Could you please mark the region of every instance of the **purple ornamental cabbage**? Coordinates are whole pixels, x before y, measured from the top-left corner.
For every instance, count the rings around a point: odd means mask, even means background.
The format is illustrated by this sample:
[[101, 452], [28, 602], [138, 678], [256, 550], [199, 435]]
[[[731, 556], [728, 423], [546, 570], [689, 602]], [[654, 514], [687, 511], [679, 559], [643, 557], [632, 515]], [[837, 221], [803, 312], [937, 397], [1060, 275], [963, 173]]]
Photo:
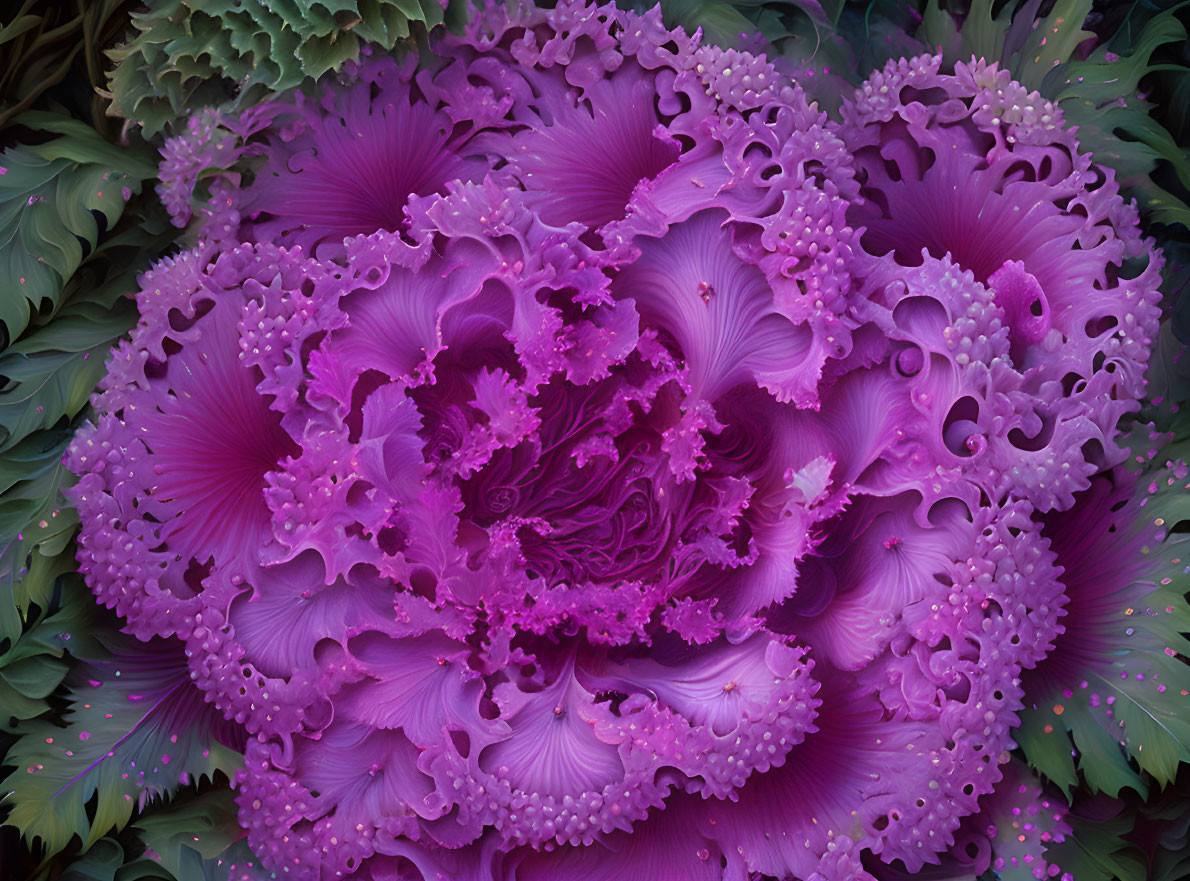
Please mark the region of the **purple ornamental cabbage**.
[[[486, 12], [463, 37], [440, 36], [424, 69], [368, 58], [315, 99], [280, 100], [228, 127], [243, 139], [195, 131], [258, 163], [253, 181], [217, 178], [197, 249], [162, 262], [142, 278], [140, 325], [113, 353], [93, 424], [81, 431], [68, 456], [83, 527], [79, 564], [100, 601], [118, 610], [137, 637], [181, 637], [196, 686], [253, 737], [235, 786], [252, 849], [279, 875], [307, 879], [742, 879], [753, 873], [827, 881], [860, 878], [897, 859], [911, 872], [942, 858], [1001, 778], [1022, 698], [1021, 672], [1040, 663], [1062, 629], [1063, 583], [1039, 513], [1069, 506], [1094, 472], [1118, 459], [1117, 421], [1135, 408], [1156, 317], [1156, 260], [1110, 179], [1080, 155], [1058, 112], [981, 64], [943, 76], [934, 57], [891, 66], [857, 93], [840, 129], [760, 57], [702, 45], [650, 14], [568, 3]], [[178, 143], [168, 175], [179, 213], [206, 158]], [[986, 192], [992, 236], [967, 219], [972, 197], [945, 184], [959, 173]]]
[[[1002, 374], [1004, 363], [989, 362], [988, 386], [973, 390], [952, 415], [949, 443], [983, 448], [985, 479], [1025, 496], [1042, 510], [1073, 505], [1072, 492], [1086, 487], [1090, 475], [1125, 456], [1113, 439], [1114, 427], [1143, 394], [1147, 352], [1156, 329], [1161, 263], [1139, 231], [1135, 205], [1122, 202], [1112, 170], [1093, 165], [1089, 155], [1079, 153], [1075, 133], [1063, 125], [1061, 109], [1012, 81], [1007, 71], [981, 61], [957, 64], [954, 75], [940, 74], [940, 55], [890, 63], [866, 82], [843, 108], [843, 136], [854, 155], [862, 199], [849, 210], [848, 222], [863, 228], [862, 253], [878, 258], [871, 273], [880, 282], [903, 277], [905, 269], [950, 260], [984, 286], [1004, 313], [1012, 375]], [[981, 339], [964, 334], [968, 339], [952, 340], [956, 363], [984, 358]]]

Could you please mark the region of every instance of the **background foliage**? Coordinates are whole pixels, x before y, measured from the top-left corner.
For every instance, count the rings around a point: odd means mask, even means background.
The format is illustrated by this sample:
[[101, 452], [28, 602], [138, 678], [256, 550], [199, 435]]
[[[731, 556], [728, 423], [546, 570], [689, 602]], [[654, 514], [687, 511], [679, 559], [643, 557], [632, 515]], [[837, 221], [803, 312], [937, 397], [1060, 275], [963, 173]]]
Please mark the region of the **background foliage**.
[[[135, 278], [176, 239], [154, 191], [158, 147], [186, 116], [205, 107], [245, 108], [278, 91], [309, 85], [372, 43], [387, 51], [437, 25], [459, 26], [465, 11], [430, 0], [151, 0], [23, 0], [0, 11], [0, 378], [0, 795], [0, 846], [6, 878], [79, 881], [226, 879], [231, 865], [251, 876], [262, 875], [241, 837], [228, 784], [241, 743], [199, 700], [190, 700], [184, 661], [176, 644], [133, 645], [106, 611], [97, 607], [74, 571], [73, 540], [78, 518], [62, 498], [62, 452], [86, 410], [109, 346], [133, 325]], [[1150, 405], [1143, 416], [1176, 437], [1154, 466], [1190, 451], [1190, 425], [1179, 409], [1190, 400], [1190, 297], [1180, 296], [1190, 285], [1190, 5], [1152, 0], [661, 0], [667, 22], [701, 29], [714, 42], [767, 52], [827, 110], [889, 58], [939, 49], [949, 63], [978, 55], [999, 60], [1019, 80], [1059, 104], [1086, 149], [1112, 169], [1165, 249], [1167, 316], [1151, 376]], [[1135, 704], [1129, 734], [1120, 743], [1089, 718], [1073, 712], [1063, 720], [1065, 740], [1045, 739], [1042, 715], [1024, 714], [1019, 755], [1073, 805], [1073, 831], [1055, 859], [1079, 881], [1177, 881], [1190, 875], [1190, 720], [1176, 718], [1148, 691]], [[1170, 579], [1160, 598], [1179, 609], [1139, 649], [1169, 677], [1189, 681], [1182, 652], [1164, 652], [1190, 629], [1184, 573], [1161, 548], [1150, 577]], [[1190, 532], [1190, 501], [1168, 488], [1153, 503], [1165, 511], [1171, 545]], [[1135, 698], [1123, 684], [1120, 704]]]

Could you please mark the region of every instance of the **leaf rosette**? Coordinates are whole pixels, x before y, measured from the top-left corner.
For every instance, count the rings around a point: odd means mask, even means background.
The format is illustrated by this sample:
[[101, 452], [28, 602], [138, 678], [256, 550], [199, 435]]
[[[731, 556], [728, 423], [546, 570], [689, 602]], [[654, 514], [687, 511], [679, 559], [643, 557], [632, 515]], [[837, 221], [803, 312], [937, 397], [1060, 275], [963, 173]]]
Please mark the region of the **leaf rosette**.
[[[1110, 180], [993, 65], [942, 73], [931, 55], [888, 67], [855, 95], [839, 127], [760, 57], [705, 45], [649, 14], [570, 3], [487, 10], [459, 36], [441, 35], [422, 67], [368, 56], [318, 92], [280, 98], [241, 116], [205, 115], [166, 148], [162, 179], [176, 220], [198, 205], [197, 245], [141, 278], [139, 327], [112, 352], [96, 411], [67, 454], [83, 529], [79, 561], [90, 587], [141, 639], [182, 639], [193, 685], [252, 736], [236, 782], [240, 821], [265, 865], [294, 877], [618, 878], [869, 877], [861, 861], [935, 863], [1000, 779], [1022, 703], [1021, 673], [1041, 663], [1061, 632], [1064, 582], [1043, 518], [1069, 509], [1097, 471], [1119, 460], [1118, 420], [1135, 410], [1156, 321], [1157, 259]], [[970, 241], [977, 204], [945, 182], [974, 175], [997, 247]]]

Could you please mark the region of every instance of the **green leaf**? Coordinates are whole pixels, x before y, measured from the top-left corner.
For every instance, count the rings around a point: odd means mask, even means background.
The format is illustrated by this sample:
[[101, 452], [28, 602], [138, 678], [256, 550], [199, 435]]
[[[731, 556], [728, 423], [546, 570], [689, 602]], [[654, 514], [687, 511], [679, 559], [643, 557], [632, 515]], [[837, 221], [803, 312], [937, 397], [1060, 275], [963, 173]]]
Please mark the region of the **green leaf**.
[[110, 838], [104, 838], [97, 842], [87, 853], [67, 866], [58, 881], [114, 881], [117, 872], [125, 861], [124, 851], [120, 843]]
[[[22, 621], [27, 616], [31, 602], [38, 602], [52, 586], [53, 567], [39, 560], [34, 568], [34, 552], [56, 557], [78, 524], [77, 515], [61, 495], [61, 489], [71, 477], [62, 463], [62, 456], [70, 437], [69, 431], [37, 432], [0, 454], [0, 606], [15, 608]], [[10, 614], [5, 612], [0, 621], [11, 621]]]
[[1184, 187], [1190, 187], [1190, 152], [1150, 115], [1153, 105], [1138, 94], [1142, 77], [1160, 70], [1187, 70], [1177, 65], [1151, 64], [1151, 58], [1165, 45], [1184, 42], [1188, 36], [1184, 25], [1178, 20], [1176, 6], [1149, 19], [1129, 52], [1119, 57], [1109, 52], [1107, 45], [1100, 46], [1085, 61], [1071, 61], [1045, 78], [1045, 89], [1062, 109], [1068, 124], [1078, 126], [1080, 148], [1093, 154], [1096, 161], [1114, 169], [1126, 195], [1137, 198], [1148, 219], [1161, 223], [1180, 223], [1190, 228], [1190, 206], [1155, 183], [1150, 176], [1161, 159], [1169, 162]]
[[0, 354], [0, 376], [6, 379], [0, 390], [0, 452], [36, 431], [57, 427], [60, 420], [72, 421], [86, 405], [97, 383], [105, 373], [104, 362], [113, 343], [133, 326], [136, 316], [135, 305], [129, 300], [118, 301], [114, 309], [106, 309], [97, 303], [85, 300], [65, 306], [53, 321], [29, 334]]
[[[70, 862], [62, 869], [57, 861], [46, 863], [33, 881], [188, 881], [188, 879], [176, 879], [166, 870], [156, 862], [143, 858], [128, 861], [124, 845], [116, 839], [108, 837], [99, 840], [85, 853]], [[228, 881], [224, 877], [218, 881]]]
[[1035, 27], [1030, 29], [1023, 48], [1010, 59], [1008, 65], [1017, 80], [1030, 90], [1040, 90], [1043, 81], [1050, 73], [1068, 62], [1077, 46], [1086, 39], [1096, 35], [1082, 30], [1082, 26], [1092, 9], [1093, 0], [1057, 0], [1048, 16], [1038, 21]]
[[[40, 612], [23, 623], [18, 615], [15, 634], [5, 633], [0, 639], [0, 691], [8, 698], [0, 702], [6, 712], [0, 719], [0, 726], [8, 730], [10, 717], [20, 720], [35, 718], [50, 709], [46, 699], [61, 683], [70, 667], [65, 659], [67, 651], [85, 655], [102, 650], [92, 636], [95, 602], [89, 592], [82, 586], [80, 577], [73, 573], [62, 583], [60, 606], [43, 599]], [[64, 554], [57, 561], [63, 570], [73, 569], [73, 559]]]
[[[1077, 752], [1076, 765], [1092, 789], [1115, 796], [1126, 786], [1144, 794], [1146, 787], [1136, 768], [1162, 786], [1175, 778], [1180, 763], [1190, 761], [1190, 720], [1185, 711], [1190, 683], [1190, 668], [1183, 659], [1190, 654], [1190, 606], [1184, 596], [1190, 581], [1190, 536], [1172, 531], [1177, 524], [1190, 521], [1189, 470], [1180, 457], [1190, 450], [1190, 440], [1181, 440], [1157, 452], [1160, 443], [1141, 425], [1129, 439], [1134, 454], [1129, 463], [1139, 474], [1133, 497], [1117, 515], [1118, 531], [1110, 534], [1103, 523], [1102, 552], [1111, 558], [1111, 582], [1097, 587], [1108, 590], [1082, 609], [1077, 625], [1078, 668], [1062, 669], [1060, 682], [1046, 673], [1046, 660], [1026, 680], [1030, 688], [1026, 695], [1019, 742], [1030, 764], [1069, 791], [1072, 784], [1069, 765], [1057, 753], [1069, 748], [1068, 731]], [[1061, 650], [1063, 636], [1058, 636], [1057, 651]]]
[[1158, 854], [1154, 861], [1148, 881], [1183, 881], [1190, 876], [1190, 849], [1172, 850], [1163, 849]]
[[[1127, 787], [1144, 794], [1146, 790], [1145, 782], [1131, 765], [1125, 747], [1080, 697], [1069, 699], [1051, 693], [1044, 698], [1055, 703], [1042, 703], [1037, 710], [1027, 709], [1021, 713], [1021, 724], [1015, 739], [1031, 766], [1065, 792], [1068, 801], [1079, 782], [1079, 770], [1092, 791], [1104, 792], [1114, 797]], [[1062, 706], [1065, 710], [1060, 719], [1052, 714], [1052, 706]]]
[[31, 719], [42, 714], [46, 709], [46, 703], [42, 700], [27, 697], [0, 678], [0, 705], [3, 709], [3, 716], [0, 716], [0, 729], [9, 730], [8, 722], [10, 717], [19, 720]]
[[993, 14], [993, 0], [972, 0], [970, 9], [959, 32], [959, 44], [952, 48], [942, 43], [944, 50], [951, 49], [952, 54], [948, 53], [944, 57], [947, 62], [969, 61], [971, 56], [996, 61], [1000, 60], [1003, 53], [1005, 38], [1011, 23], [1012, 13], [1015, 3], [1007, 3], [998, 15]]
[[958, 28], [953, 17], [939, 6], [939, 0], [928, 0], [922, 15], [922, 23], [919, 34], [929, 52], [941, 48], [946, 59], [952, 60], [960, 54], [961, 39]]
[[20, 115], [15, 121], [29, 128], [66, 136], [37, 146], [39, 155], [48, 160], [65, 159], [75, 163], [85, 163], [117, 167], [130, 176], [140, 180], [155, 178], [157, 173], [155, 157], [146, 151], [111, 144], [98, 136], [94, 128], [80, 120], [45, 111], [30, 110]]
[[1184, 881], [1190, 874], [1190, 802], [1184, 780], [1179, 780], [1179, 784], [1169, 788], [1163, 795], [1162, 803], [1147, 805], [1142, 809], [1143, 818], [1152, 826], [1158, 826], [1161, 830], [1156, 851], [1151, 861], [1149, 881]]
[[65, 676], [69, 665], [62, 661], [45, 655], [36, 655], [0, 665], [0, 677], [11, 687], [25, 696], [34, 699], [44, 698], [54, 691]]
[[[116, 873], [115, 881], [189, 881], [189, 879], [176, 879], [165, 868], [155, 861], [143, 857], [124, 864]], [[227, 881], [227, 878], [221, 878], [217, 881]]]
[[359, 42], [352, 37], [337, 38], [337, 34], [327, 37], [313, 37], [304, 42], [298, 49], [297, 56], [301, 63], [304, 71], [313, 78], [318, 78], [328, 71], [337, 70], [344, 62], [358, 58], [359, 50]]
[[62, 136], [39, 145], [19, 144], [0, 155], [0, 284], [13, 293], [0, 299], [0, 318], [10, 343], [18, 338], [36, 314], [60, 307], [63, 287], [88, 253], [97, 246], [100, 234], [99, 216], [107, 229], [114, 226], [126, 207], [125, 194], [138, 193], [145, 179], [153, 175], [152, 165], [134, 151], [115, 149], [84, 124], [46, 114], [28, 114], [32, 127], [65, 132]]
[[273, 92], [311, 84], [314, 79], [356, 57], [365, 41], [390, 51], [409, 36], [414, 22], [430, 27], [443, 23], [445, 13], [436, 0], [276, 0], [270, 3], [188, 2], [164, 0], [131, 17], [136, 32], [129, 41], [107, 53], [116, 66], [109, 78], [115, 112], [139, 122], [149, 137], [206, 105], [230, 109], [247, 107]]
[[1092, 820], [1069, 814], [1065, 818], [1073, 829], [1063, 842], [1050, 844], [1046, 851], [1047, 860], [1060, 866], [1063, 872], [1068, 873], [1078, 881], [1147, 881], [1143, 854], [1124, 837], [1132, 831], [1133, 822], [1126, 811], [1106, 819]]
[[1069, 709], [1070, 717], [1062, 724], [1070, 730], [1074, 744], [1078, 752], [1078, 764], [1089, 789], [1116, 796], [1125, 788], [1130, 788], [1143, 795], [1146, 790], [1145, 783], [1129, 761], [1125, 742], [1117, 741], [1115, 734], [1107, 729], [1105, 722], [1080, 702]]
[[179, 798], [139, 818], [134, 824], [148, 847], [156, 853], [162, 863], [177, 877], [185, 877], [181, 865], [186, 858], [182, 851], [189, 851], [201, 859], [211, 859], [220, 855], [236, 840], [244, 834], [237, 820], [238, 811], [232, 790], [219, 787], [190, 798]]
[[[1161, 784], [1171, 782], [1176, 775], [1179, 763], [1190, 760], [1190, 720], [1186, 719], [1180, 707], [1173, 706], [1173, 701], [1160, 701], [1132, 684], [1136, 679], [1129, 679], [1120, 684], [1115, 708], [1116, 716], [1126, 739], [1126, 747], [1142, 768]], [[1187, 684], [1184, 671], [1178, 678], [1178, 670], [1171, 677], [1179, 685]]]
[[820, 0], [820, 5], [832, 26], [837, 25], [844, 8], [846, 5], [846, 0]]
[[[7, 822], [19, 828], [27, 841], [41, 840], [50, 856], [66, 847], [77, 834], [85, 851], [113, 827], [120, 830], [127, 824], [137, 803], [144, 803], [176, 791], [182, 783], [212, 777], [217, 770], [230, 777], [241, 762], [240, 755], [219, 741], [235, 737], [232, 727], [192, 684], [179, 642], [162, 640], [142, 644], [128, 637], [109, 635], [114, 642], [110, 656], [80, 664], [68, 676], [68, 696], [73, 704], [63, 728], [36, 720], [21, 726], [22, 737], [11, 747], [6, 762], [17, 768], [0, 786], [11, 809]], [[93, 817], [86, 805], [95, 798]]]
[[1014, 740], [1027, 757], [1030, 765], [1066, 793], [1069, 801], [1069, 794], [1078, 784], [1078, 776], [1072, 753], [1070, 739], [1064, 730], [1057, 733], [1051, 724], [1048, 730], [1040, 713], [1023, 713], [1019, 727], [1014, 734]]
[[701, 27], [706, 39], [717, 45], [738, 46], [739, 34], [756, 31], [756, 26], [731, 3], [724, 0], [663, 0], [660, 5], [667, 26], [681, 26], [690, 33]]
[[41, 17], [34, 15], [20, 15], [9, 24], [0, 26], [0, 45], [4, 44], [26, 32], [38, 26], [41, 22]]
[[11, 583], [3, 582], [4, 586], [0, 588], [0, 599], [7, 600], [22, 620], [26, 619], [32, 608], [47, 609], [58, 577], [75, 571], [74, 548], [69, 543], [78, 524], [77, 515], [73, 508], [63, 508], [60, 515], [63, 532], [38, 542], [37, 546], [31, 549], [26, 559], [28, 565], [22, 570], [17, 570]]
[[67, 650], [78, 656], [87, 657], [103, 651], [101, 644], [96, 641], [90, 632], [93, 627], [93, 614], [97, 608], [94, 598], [83, 585], [81, 576], [71, 571], [61, 583], [57, 601], [53, 603], [47, 602], [21, 635], [0, 657], [0, 666], [37, 655], [48, 655], [60, 659]]
[[259, 862], [247, 847], [245, 833], [238, 821], [233, 791], [225, 787], [216, 787], [189, 798], [180, 796], [169, 803], [142, 815], [134, 824], [148, 848], [149, 856], [156, 859], [176, 878], [209, 881], [226, 881], [230, 866], [251, 866]]

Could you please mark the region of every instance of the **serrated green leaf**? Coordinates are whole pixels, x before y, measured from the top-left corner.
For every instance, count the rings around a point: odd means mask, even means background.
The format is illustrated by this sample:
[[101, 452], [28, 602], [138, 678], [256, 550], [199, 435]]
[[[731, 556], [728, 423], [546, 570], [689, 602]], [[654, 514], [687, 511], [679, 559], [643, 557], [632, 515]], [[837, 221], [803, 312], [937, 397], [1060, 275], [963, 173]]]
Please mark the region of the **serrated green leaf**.
[[0, 376], [11, 376], [11, 362], [21, 358], [32, 358], [47, 352], [58, 352], [70, 354], [82, 354], [103, 346], [110, 346], [114, 340], [130, 329], [135, 322], [136, 312], [134, 303], [130, 300], [115, 303], [115, 308], [87, 299], [70, 303], [61, 310], [52, 322], [25, 336], [0, 355]]
[[1066, 63], [1046, 77], [1043, 90], [1050, 94], [1065, 113], [1068, 124], [1078, 126], [1080, 147], [1093, 155], [1096, 161], [1114, 169], [1126, 195], [1137, 198], [1147, 217], [1156, 222], [1190, 226], [1190, 205], [1156, 184], [1150, 176], [1160, 160], [1168, 161], [1184, 186], [1190, 186], [1190, 152], [1150, 115], [1153, 106], [1137, 92], [1144, 76], [1162, 70], [1186, 70], [1181, 66], [1150, 63], [1155, 53], [1168, 44], [1185, 42], [1187, 35], [1174, 7], [1149, 19], [1128, 53], [1117, 57], [1102, 44], [1086, 60]]
[[316, 79], [328, 71], [338, 69], [345, 61], [358, 59], [359, 45], [357, 40], [345, 37], [339, 38], [337, 34], [326, 37], [312, 37], [304, 42], [299, 49], [297, 55], [306, 74]]
[[[1180, 762], [1190, 761], [1190, 720], [1185, 718], [1185, 710], [1169, 702], [1158, 700], [1148, 693], [1151, 689], [1143, 689], [1135, 685], [1136, 677], [1131, 677], [1118, 685], [1118, 697], [1115, 703], [1115, 715], [1125, 735], [1128, 750], [1136, 759], [1141, 767], [1162, 785], [1174, 779]], [[1179, 679], [1175, 670], [1173, 678], [1176, 685], [1189, 684], [1184, 672]]]
[[[1069, 731], [1077, 752], [1077, 766], [1092, 789], [1116, 796], [1124, 786], [1146, 792], [1138, 767], [1161, 786], [1175, 778], [1180, 762], [1190, 761], [1190, 667], [1182, 659], [1190, 654], [1190, 606], [1184, 596], [1190, 581], [1190, 536], [1172, 532], [1174, 525], [1190, 520], [1190, 471], [1180, 459], [1190, 442], [1182, 440], [1157, 452], [1160, 441], [1138, 426], [1129, 440], [1135, 455], [1128, 462], [1138, 473], [1133, 496], [1114, 519], [1097, 521], [1093, 528], [1103, 530], [1098, 545], [1111, 563], [1105, 574], [1078, 576], [1068, 585], [1071, 602], [1093, 603], [1082, 607], [1075, 636], [1059, 635], [1055, 652], [1061, 652], [1063, 639], [1077, 639], [1077, 653], [1050, 672], [1046, 661], [1028, 675], [1020, 744], [1030, 763], [1069, 790], [1069, 768], [1057, 758], [1054, 750], [1067, 749]], [[1088, 572], [1084, 559], [1058, 563]], [[1081, 595], [1077, 577], [1103, 578], [1101, 581], [1085, 584]]]
[[1144, 796], [1146, 789], [1145, 782], [1130, 763], [1126, 748], [1106, 726], [1106, 721], [1091, 712], [1090, 708], [1082, 704], [1081, 699], [1066, 711], [1071, 715], [1062, 724], [1070, 730], [1073, 741], [1079, 755], [1079, 768], [1090, 790], [1118, 796], [1123, 789], [1130, 788]]
[[[52, 612], [50, 600], [43, 598], [36, 617], [24, 621], [10, 598], [0, 595], [0, 603], [12, 610], [17, 622], [15, 633], [0, 634], [0, 691], [8, 698], [0, 702], [5, 711], [0, 716], [0, 727], [7, 729], [10, 715], [20, 719], [30, 719], [41, 715], [49, 709], [46, 699], [61, 683], [69, 667], [65, 659], [67, 650], [84, 655], [101, 650], [91, 633], [95, 603], [78, 576], [72, 574], [62, 585], [62, 605]], [[53, 561], [65, 570], [73, 569], [73, 559], [66, 554]]]
[[[68, 696], [72, 703], [65, 729], [34, 720], [21, 727], [22, 736], [10, 749], [7, 762], [18, 768], [0, 786], [11, 809], [7, 822], [19, 828], [26, 841], [42, 840], [49, 856], [65, 848], [77, 834], [85, 851], [112, 828], [121, 829], [128, 823], [135, 804], [173, 793], [183, 780], [212, 778], [217, 770], [231, 776], [242, 758], [222, 743], [219, 738], [232, 736], [232, 729], [192, 684], [179, 642], [160, 640], [145, 644], [115, 634], [112, 655], [77, 666], [68, 677]], [[88, 817], [87, 802], [95, 798], [94, 818]]]
[[0, 657], [0, 667], [35, 656], [63, 657], [66, 650], [85, 657], [103, 649], [90, 634], [95, 603], [91, 595], [81, 584], [81, 577], [73, 574], [63, 582], [59, 604], [53, 605], [47, 601], [19, 638]]
[[313, 79], [339, 67], [348, 58], [357, 58], [364, 42], [372, 42], [389, 51], [409, 35], [412, 21], [431, 27], [444, 22], [445, 13], [435, 0], [274, 0], [268, 3], [205, 2], [200, 4], [166, 0], [130, 17], [137, 31], [129, 42], [108, 52], [116, 67], [109, 77], [115, 112], [139, 122], [150, 137], [188, 113], [209, 105], [228, 110], [249, 106], [268, 93], [312, 84]]
[[0, 154], [0, 284], [7, 294], [0, 298], [0, 314], [9, 342], [15, 341], [39, 311], [59, 308], [63, 286], [83, 261], [85, 252], [96, 248], [101, 230], [95, 216], [101, 216], [107, 229], [114, 226], [125, 209], [125, 194], [138, 193], [145, 178], [153, 174], [152, 165], [133, 151], [120, 151], [105, 142], [90, 128], [69, 119], [53, 119], [51, 114], [30, 114], [32, 127], [67, 132], [62, 136], [39, 145], [20, 144]]
[[[70, 439], [69, 431], [52, 432], [41, 432], [0, 453], [0, 495], [6, 503], [20, 499], [37, 499], [50, 494], [49, 487], [56, 489], [61, 483], [54, 478], [60, 471], [61, 457]], [[10, 536], [10, 526], [19, 527], [30, 518], [26, 516], [22, 521], [17, 518], [8, 519], [0, 515], [0, 536]], [[22, 489], [18, 494], [15, 490], [18, 486]]]
[[[1081, 699], [1068, 699], [1050, 694], [1046, 700], [1061, 700], [1061, 704], [1043, 704], [1036, 710], [1027, 709], [1021, 713], [1021, 724], [1014, 737], [1030, 766], [1061, 789], [1069, 801], [1080, 780], [1079, 770], [1092, 791], [1103, 792], [1116, 798], [1123, 789], [1130, 788], [1143, 795], [1146, 791], [1145, 783], [1131, 764], [1125, 748]], [[1060, 720], [1051, 710], [1056, 705], [1065, 709]]]
[[[243, 866], [258, 865], [258, 861], [248, 848], [244, 831], [239, 824], [233, 791], [225, 787], [217, 787], [192, 797], [181, 797], [141, 816], [134, 824], [148, 848], [150, 856], [157, 860], [176, 878], [206, 881], [226, 881], [230, 865]], [[271, 874], [260, 871], [261, 877]]]
[[158, 855], [162, 863], [177, 877], [185, 877], [182, 867], [184, 858], [182, 851], [191, 851], [200, 859], [211, 859], [218, 856], [244, 834], [237, 820], [238, 810], [231, 789], [219, 787], [189, 798], [179, 798], [140, 817], [134, 824], [147, 846]]
[[30, 357], [17, 354], [0, 356], [2, 375], [17, 385], [9, 392], [0, 392], [0, 449], [12, 438], [21, 439], [36, 430], [53, 428], [62, 417], [73, 418], [85, 407], [96, 384], [104, 374], [103, 360], [109, 347], [106, 342], [83, 352], [44, 351]]
[[1020, 727], [1014, 733], [1014, 740], [1027, 757], [1030, 766], [1065, 792], [1069, 801], [1069, 793], [1078, 783], [1078, 775], [1072, 754], [1070, 741], [1064, 729], [1056, 731], [1051, 724], [1046, 732], [1046, 724], [1039, 713], [1022, 713]]
[[[33, 569], [33, 556], [45, 544], [44, 556], [56, 556], [73, 533], [78, 523], [77, 515], [61, 496], [61, 489], [71, 478], [60, 460], [70, 437], [68, 431], [35, 433], [0, 455], [0, 604], [15, 609], [22, 621], [28, 613], [30, 604], [52, 587], [52, 580], [47, 581], [54, 567], [39, 563], [37, 570]], [[13, 623], [7, 611], [2, 618], [7, 634]]]
[[101, 138], [91, 126], [79, 120], [46, 111], [29, 110], [20, 115], [15, 121], [29, 128], [67, 136], [38, 145], [37, 150], [42, 157], [49, 160], [66, 159], [76, 163], [85, 163], [115, 167], [140, 180], [156, 177], [156, 163], [152, 155], [140, 150], [111, 144]]
[[115, 309], [107, 310], [96, 304], [85, 301], [66, 306], [52, 322], [28, 335], [0, 355], [0, 376], [7, 380], [0, 387], [0, 452], [37, 430], [54, 428], [62, 420], [73, 420], [87, 404], [96, 384], [104, 374], [104, 362], [113, 343], [135, 324], [135, 306], [129, 301], [120, 302]]
[[1127, 54], [1111, 56], [1115, 59], [1108, 61], [1109, 51], [1107, 44], [1099, 46], [1083, 61], [1071, 61], [1056, 97], [1059, 101], [1070, 98], [1081, 98], [1099, 106], [1134, 94], [1139, 87], [1141, 79], [1152, 70], [1150, 60], [1154, 52], [1164, 44], [1185, 40], [1186, 31], [1172, 8], [1156, 16], [1148, 22]]
[[1093, 7], [1093, 0], [1057, 0], [1049, 14], [1030, 29], [1023, 48], [1007, 61], [1017, 80], [1030, 90], [1040, 90], [1043, 80], [1053, 71], [1069, 61], [1078, 45], [1086, 39], [1096, 35], [1082, 30], [1082, 26]]
[[1051, 844], [1047, 849], [1046, 859], [1061, 866], [1062, 871], [1068, 873], [1079, 881], [1145, 881], [1146, 875], [1143, 854], [1124, 837], [1132, 831], [1133, 821], [1126, 813], [1118, 813], [1105, 819], [1092, 820], [1069, 813], [1066, 818], [1073, 830], [1063, 842]]

